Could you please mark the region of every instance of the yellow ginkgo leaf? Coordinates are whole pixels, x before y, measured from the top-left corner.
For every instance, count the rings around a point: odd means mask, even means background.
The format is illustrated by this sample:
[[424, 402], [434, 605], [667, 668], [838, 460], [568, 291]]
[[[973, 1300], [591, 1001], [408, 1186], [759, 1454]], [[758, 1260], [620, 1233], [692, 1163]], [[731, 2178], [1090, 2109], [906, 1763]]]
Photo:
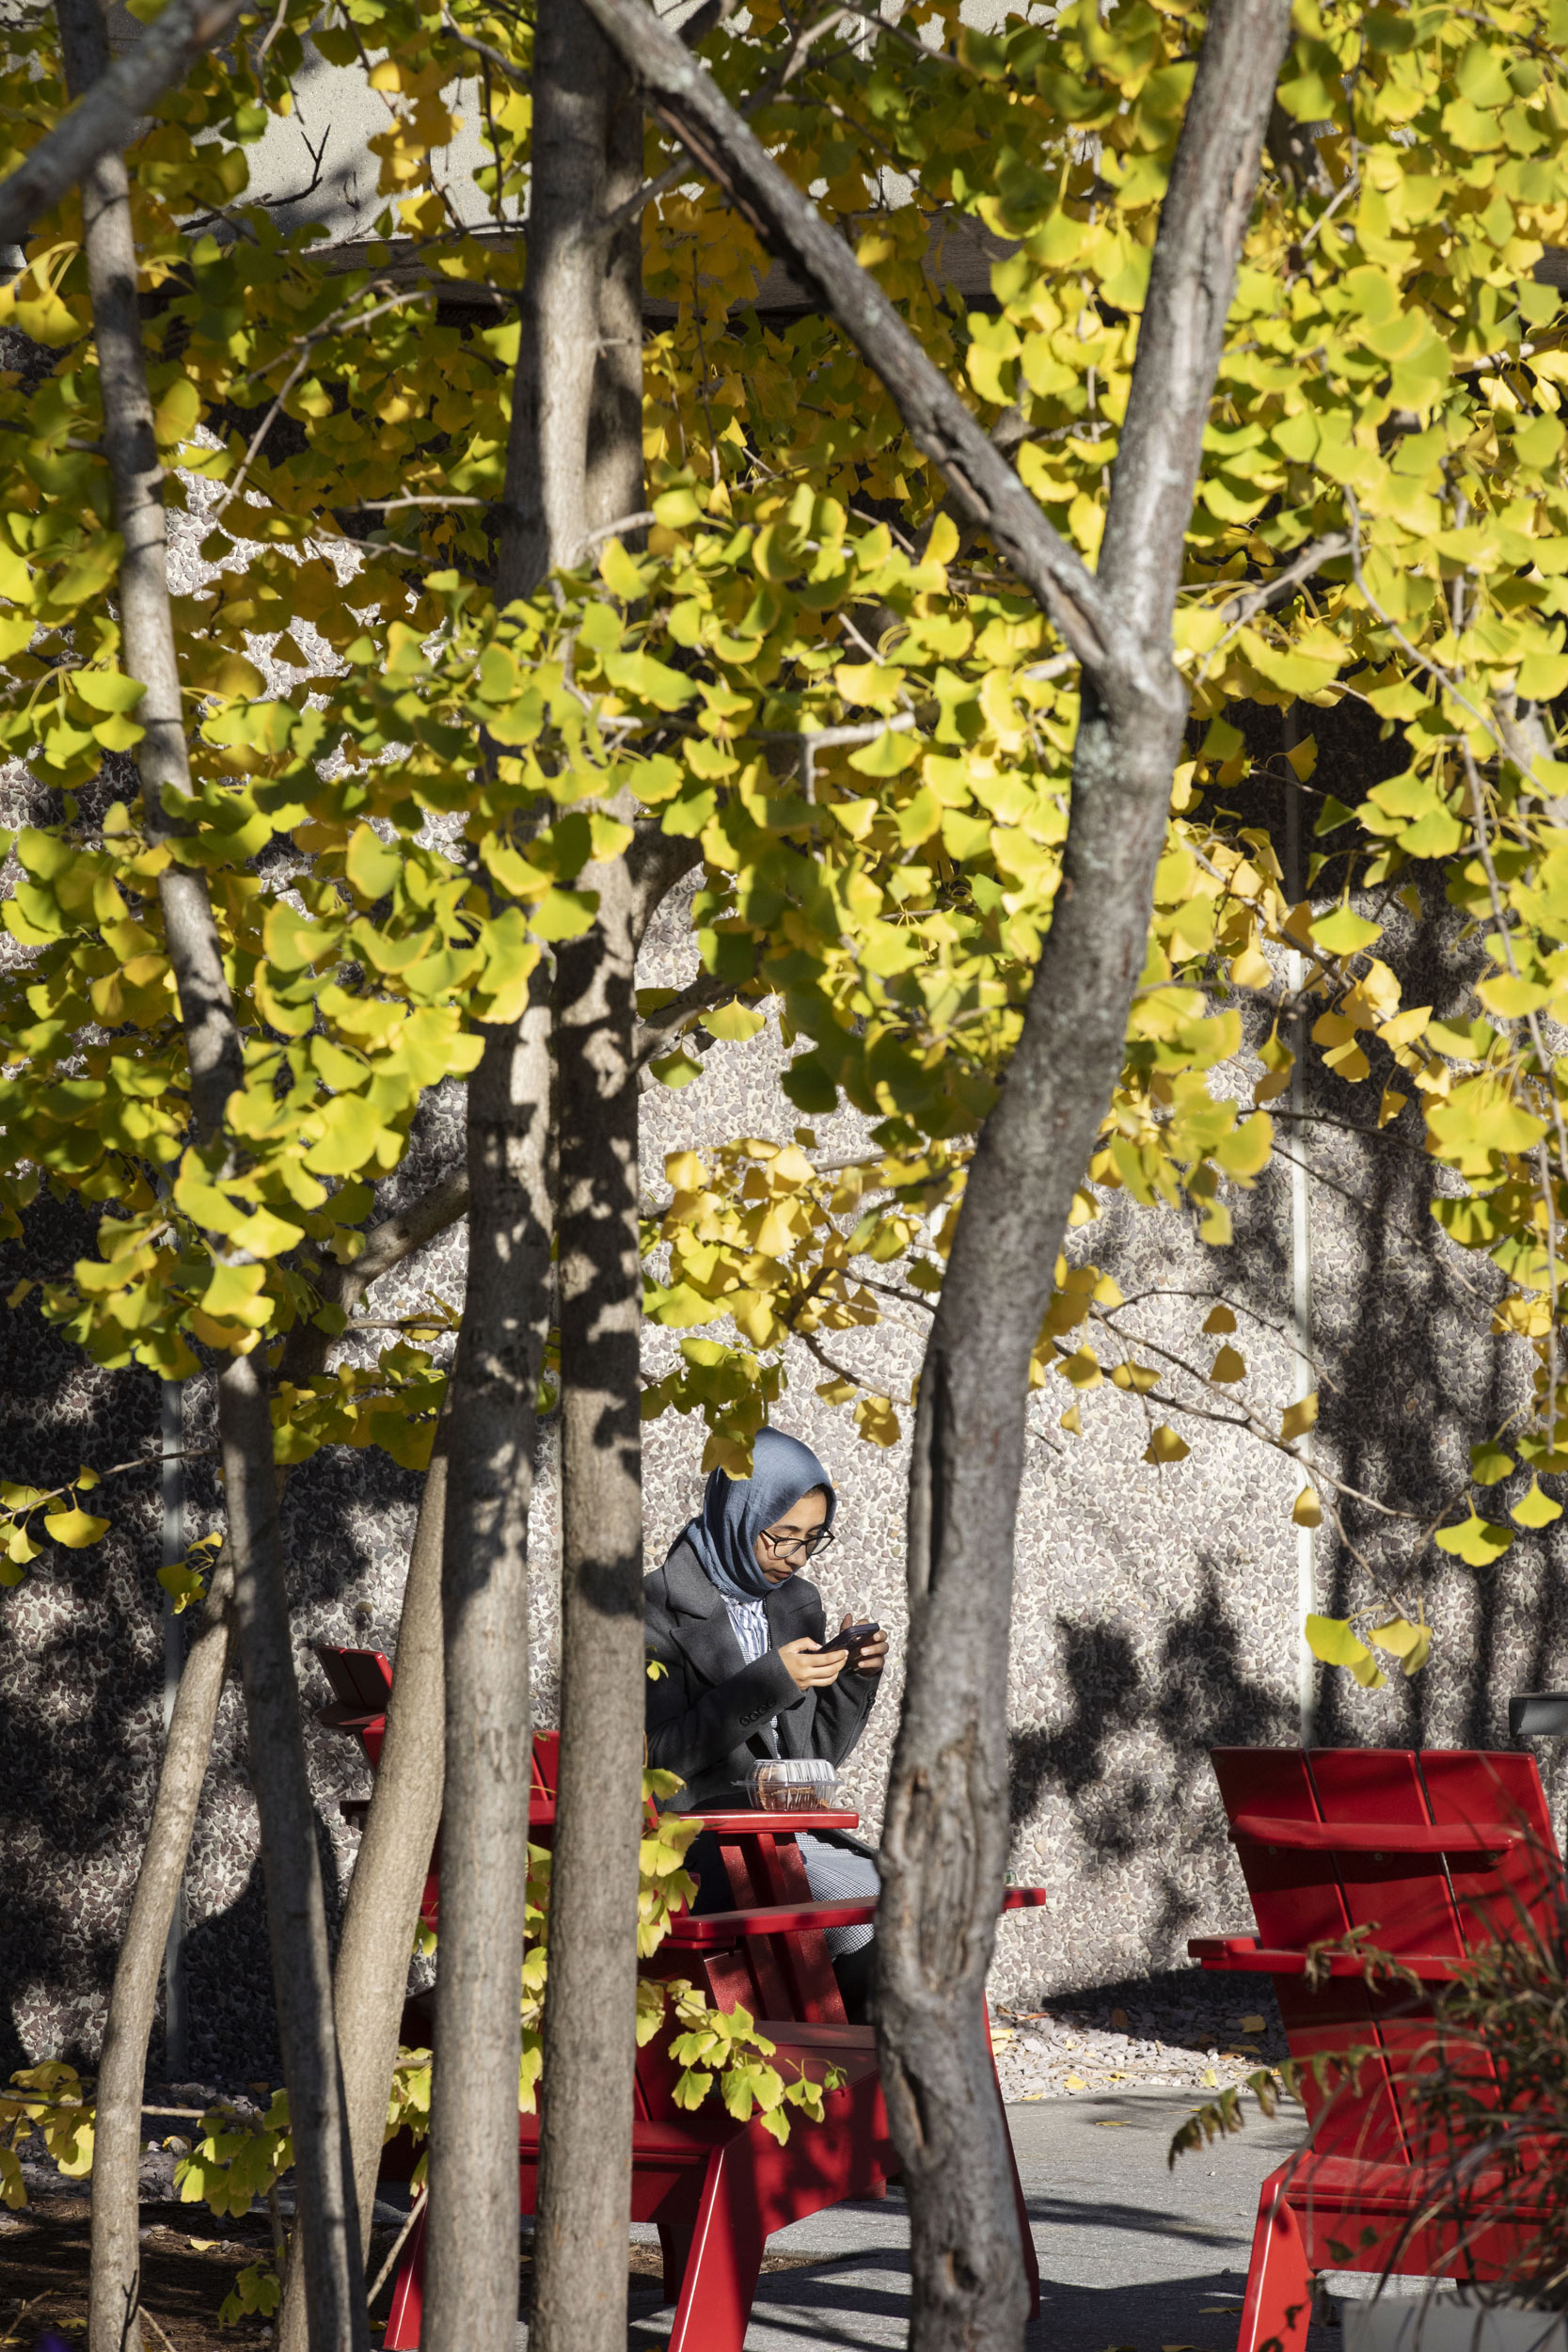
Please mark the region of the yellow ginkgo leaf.
[[1205, 1332], [1213, 1335], [1232, 1334], [1237, 1328], [1237, 1319], [1232, 1310], [1222, 1302], [1213, 1307], [1201, 1327]]
[[1292, 1521], [1298, 1526], [1314, 1529], [1322, 1525], [1323, 1517], [1322, 1502], [1316, 1490], [1307, 1485], [1297, 1495], [1291, 1513]]
[[1516, 1524], [1527, 1529], [1541, 1529], [1549, 1525], [1561, 1516], [1562, 1506], [1544, 1494], [1536, 1479], [1532, 1479], [1528, 1490], [1519, 1502], [1511, 1509], [1510, 1515]]
[[1246, 1368], [1244, 1359], [1235, 1348], [1227, 1344], [1220, 1348], [1215, 1357], [1210, 1376], [1214, 1382], [1227, 1384], [1237, 1382], [1245, 1377]]
[[73, 1505], [68, 1509], [46, 1515], [43, 1523], [45, 1530], [54, 1541], [69, 1549], [82, 1549], [98, 1541], [109, 1530], [109, 1519], [95, 1518]]
[[1175, 1464], [1186, 1458], [1191, 1450], [1170, 1425], [1162, 1423], [1153, 1430], [1142, 1459], [1156, 1464]]
[[1402, 1615], [1397, 1615], [1372, 1629], [1369, 1637], [1372, 1644], [1402, 1659], [1420, 1644], [1424, 1630]]
[[1380, 1688], [1386, 1680], [1368, 1645], [1356, 1634], [1350, 1622], [1309, 1613], [1304, 1621], [1304, 1639], [1313, 1655], [1327, 1664], [1344, 1666], [1364, 1688]]
[[1281, 1421], [1281, 1436], [1283, 1440], [1289, 1443], [1304, 1435], [1315, 1425], [1318, 1416], [1318, 1394], [1314, 1391], [1286, 1409]]
[[1403, 1672], [1406, 1678], [1414, 1677], [1425, 1665], [1433, 1645], [1433, 1634], [1431, 1627], [1421, 1626], [1418, 1630], [1418, 1639], [1405, 1655], [1403, 1661]]
[[1082, 1435], [1081, 1414], [1079, 1403], [1076, 1399], [1059, 1418], [1059, 1426], [1074, 1435]]

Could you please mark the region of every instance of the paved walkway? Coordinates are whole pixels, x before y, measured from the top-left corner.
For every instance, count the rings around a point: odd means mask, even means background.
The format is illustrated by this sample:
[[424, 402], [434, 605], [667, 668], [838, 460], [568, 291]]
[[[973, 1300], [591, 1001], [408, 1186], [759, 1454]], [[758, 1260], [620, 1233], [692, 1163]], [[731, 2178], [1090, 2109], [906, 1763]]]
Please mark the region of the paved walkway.
[[[1171, 2134], [1198, 2103], [1191, 2092], [1135, 2090], [1014, 2106], [1007, 2110], [1042, 2275], [1042, 2315], [1028, 2335], [1032, 2352], [1232, 2352], [1260, 2181], [1301, 2138], [1300, 2113], [1288, 2111], [1273, 2123], [1249, 2122], [1243, 2134], [1166, 2168]], [[769, 2256], [796, 2258], [792, 2265], [764, 2272], [745, 2352], [859, 2352], [906, 2344], [908, 2330], [908, 2218], [903, 2198], [895, 2190], [883, 2201], [840, 2206], [778, 2233], [769, 2241]], [[650, 2352], [667, 2340], [672, 2313], [649, 2292], [632, 2297], [627, 2346]], [[1313, 2330], [1311, 2352], [1338, 2341]]]

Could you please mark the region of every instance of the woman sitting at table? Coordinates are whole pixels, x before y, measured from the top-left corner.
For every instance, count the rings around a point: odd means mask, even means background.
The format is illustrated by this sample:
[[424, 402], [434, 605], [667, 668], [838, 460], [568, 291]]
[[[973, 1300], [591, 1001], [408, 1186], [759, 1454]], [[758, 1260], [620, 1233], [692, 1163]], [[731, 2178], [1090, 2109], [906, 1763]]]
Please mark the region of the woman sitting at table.
[[[844, 1762], [863, 1731], [886, 1659], [887, 1636], [879, 1631], [853, 1654], [827, 1646], [822, 1597], [800, 1569], [832, 1541], [836, 1498], [829, 1474], [810, 1448], [779, 1431], [765, 1427], [754, 1441], [752, 1477], [737, 1482], [718, 1469], [708, 1476], [702, 1513], [682, 1530], [661, 1567], [645, 1580], [647, 1647], [662, 1672], [647, 1683], [646, 1718], [649, 1765], [678, 1773], [686, 1787], [673, 1801], [684, 1811], [747, 1807], [747, 1776], [758, 1762], [775, 1757]], [[798, 1835], [814, 1899], [876, 1900], [879, 1883], [872, 1851], [841, 1831]], [[871, 1927], [829, 1930], [827, 1943], [848, 2016], [863, 2019], [870, 1979]], [[689, 1865], [699, 1880], [698, 1912], [730, 1908], [732, 1899], [715, 1838], [705, 1833], [689, 1849]]]

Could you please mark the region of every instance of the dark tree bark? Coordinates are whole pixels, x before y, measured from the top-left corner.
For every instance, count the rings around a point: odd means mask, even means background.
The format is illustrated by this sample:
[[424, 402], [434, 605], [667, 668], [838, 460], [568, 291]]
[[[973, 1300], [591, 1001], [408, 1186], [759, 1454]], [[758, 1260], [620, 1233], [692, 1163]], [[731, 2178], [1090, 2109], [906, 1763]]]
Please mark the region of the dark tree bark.
[[665, 839], [653, 825], [641, 827], [625, 855], [584, 872], [600, 903], [594, 930], [561, 948], [556, 983], [560, 1173], [559, 1272], [562, 1453], [562, 1724], [542, 2078], [541, 2161], [532, 2328], [540, 2352], [619, 2352], [625, 2339], [624, 2247], [630, 2208], [637, 1964], [636, 1943], [645, 1701], [640, 1398], [641, 1284], [639, 1235], [637, 950], [654, 907], [695, 860], [695, 845]]
[[542, 2076], [541, 2164], [532, 2328], [542, 2352], [620, 2352], [626, 2330], [624, 2256], [630, 2205], [644, 1671], [640, 1394], [641, 1266], [638, 1241], [637, 1075], [631, 1051], [638, 922], [625, 858], [587, 870], [581, 881], [600, 896], [594, 930], [562, 946], [556, 974], [560, 1177], [558, 1286], [562, 1371], [562, 1533], [561, 1740]]
[[910, 1499], [911, 1634], [905, 1700], [889, 1787], [878, 1943], [879, 2043], [892, 2124], [911, 2201], [915, 2352], [968, 2352], [1022, 2343], [1025, 2296], [1000, 2113], [981, 2009], [1007, 1850], [1006, 1721], [994, 1694], [1006, 1688], [1016, 1513], [1030, 1353], [1038, 1338], [1068, 1213], [1121, 1063], [1129, 1008], [1143, 959], [1187, 695], [1171, 658], [1170, 628], [1201, 443], [1275, 85], [1289, 34], [1289, 0], [1215, 0], [1162, 217], [1098, 574], [1091, 580], [874, 284], [770, 160], [692, 59], [637, 0], [585, 0], [648, 92], [648, 103], [717, 178], [775, 251], [823, 300], [891, 391], [914, 438], [944, 469], [956, 499], [1035, 592], [1085, 669], [1065, 871], [1005, 1089], [979, 1139], [922, 1375]]
[[[625, 2335], [624, 2249], [630, 2204], [642, 1701], [641, 1539], [635, 959], [644, 905], [624, 856], [587, 868], [580, 882], [599, 898], [595, 925], [558, 951], [555, 993], [560, 1201], [558, 1266], [562, 1443], [562, 1663], [560, 1761], [542, 2077], [541, 2152], [532, 2331], [542, 2352], [613, 2352]], [[533, 138], [529, 250], [505, 558], [510, 594], [529, 591], [553, 567], [580, 562], [591, 532], [641, 507], [641, 234], [635, 215], [610, 244], [594, 224], [635, 191], [641, 176], [641, 115], [621, 69], [578, 0], [540, 0], [532, 71]]]
[[527, 1598], [527, 1534], [535, 1447], [537, 1393], [548, 1325], [551, 1230], [549, 974], [541, 961], [520, 1020], [492, 1029], [468, 1088], [469, 1251], [464, 1316], [451, 1385], [442, 1594], [446, 1705], [436, 2063], [433, 2091], [425, 2352], [511, 2352], [515, 2338], [517, 2267], [517, 2101], [531, 1751]]
[[610, 109], [610, 62], [603, 40], [578, 0], [538, 0], [531, 79], [533, 117], [527, 272], [499, 560], [498, 604], [529, 595], [554, 568], [581, 561], [588, 532], [588, 446], [600, 339], [600, 288], [606, 273], [606, 245], [592, 230], [603, 207]]
[[245, 1699], [251, 1780], [257, 1797], [266, 1883], [269, 1937], [295, 2159], [296, 2225], [293, 2260], [303, 2265], [312, 2352], [369, 2352], [360, 2225], [333, 2011], [331, 1962], [316, 1839], [315, 1809], [309, 1784], [284, 1572], [264, 1362], [258, 1352], [225, 1361], [218, 1375], [219, 1431], [229, 1536], [235, 1562], [234, 1614]]
[[[376, 2181], [412, 1947], [441, 1807], [444, 1757], [444, 1692], [441, 1585], [449, 1421], [444, 1417], [437, 1433], [418, 1515], [401, 1613], [394, 1681], [382, 1752], [352, 1880], [334, 1974], [334, 2001], [360, 2217], [361, 2257], [368, 2260]], [[277, 2352], [302, 2352], [308, 2339], [305, 2298], [296, 2270], [291, 2269], [277, 2337]]]
[[232, 1573], [224, 1556], [211, 1578], [200, 1627], [182, 1672], [166, 1742], [152, 1815], [127, 1927], [117, 1963], [98, 2075], [92, 2200], [89, 2332], [90, 2352], [138, 2352], [140, 2122], [147, 2053], [169, 1927], [179, 1899], [229, 1660]]
[[[363, 2352], [368, 2343], [357, 2226], [332, 2019], [326, 1926], [292, 1656], [263, 1358], [231, 1357], [218, 1373], [218, 1410], [236, 1628], [245, 1692], [251, 1772], [259, 1806], [276, 1992], [291, 2104], [312, 2344], [321, 2352]], [[142, 346], [128, 179], [122, 154], [106, 147], [83, 179], [84, 240], [103, 398], [104, 443], [123, 550], [119, 587], [124, 668], [146, 687], [137, 716], [145, 731], [137, 751], [145, 821], [153, 838], [173, 831], [162, 803], [165, 786], [189, 790], [189, 771], [166, 573], [164, 500]], [[186, 1041], [194, 1132], [202, 1147], [219, 1143], [226, 1102], [243, 1074], [243, 1049], [204, 875], [173, 863], [159, 879], [160, 904]], [[106, 71], [106, 38], [96, 0], [56, 0], [70, 85], [80, 92]], [[139, 2330], [120, 2273], [94, 2291], [93, 2309], [118, 2304], [116, 2345], [133, 2345]], [[104, 2242], [124, 2250], [123, 2177], [112, 2160]], [[118, 2148], [124, 2119], [109, 2127]]]

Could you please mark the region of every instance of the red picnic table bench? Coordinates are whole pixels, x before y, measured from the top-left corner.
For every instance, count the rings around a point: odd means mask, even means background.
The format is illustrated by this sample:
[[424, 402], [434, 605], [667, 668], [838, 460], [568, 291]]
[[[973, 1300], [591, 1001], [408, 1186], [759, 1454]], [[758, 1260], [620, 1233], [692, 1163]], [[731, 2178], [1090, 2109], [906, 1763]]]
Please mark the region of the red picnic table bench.
[[[1271, 1974], [1308, 2119], [1307, 2144], [1262, 2184], [1237, 2352], [1288, 2351], [1306, 2340], [1314, 2272], [1337, 2268], [1488, 2280], [1504, 2275], [1534, 2216], [1528, 2186], [1495, 2166], [1467, 2182], [1463, 2215], [1443, 2193], [1450, 2154], [1423, 2124], [1411, 2080], [1435, 2059], [1434, 1994], [1472, 1952], [1522, 1931], [1552, 1932], [1560, 1865], [1537, 1766], [1528, 1755], [1467, 1751], [1216, 1749], [1212, 1758], [1257, 1921], [1257, 1936], [1196, 1937], [1187, 1948], [1208, 1969]], [[1342, 1944], [1358, 1929], [1370, 1953], [1398, 1961], [1407, 1979], [1372, 1972], [1354, 1947], [1315, 1956], [1316, 1985], [1307, 1980], [1309, 1947]], [[1320, 2084], [1307, 2065], [1354, 2051], [1361, 2060]], [[1491, 2063], [1477, 2051], [1471, 2086], [1484, 2092]]]
[[[801, 2067], [817, 2082], [834, 2066], [846, 2080], [825, 2096], [823, 2122], [796, 2122], [783, 2148], [755, 2116], [743, 2124], [724, 2114], [677, 2110], [671, 2095], [679, 2072], [657, 2034], [639, 2051], [636, 2063], [631, 2219], [657, 2224], [663, 2256], [665, 2296], [677, 2304], [669, 2352], [741, 2352], [767, 2237], [786, 2224], [849, 2199], [881, 2197], [899, 2165], [887, 2125], [872, 2027], [847, 2023], [825, 1940], [827, 1929], [873, 1923], [875, 1902], [817, 1902], [811, 1896], [797, 1833], [858, 1827], [859, 1815], [849, 1811], [755, 1812], [705, 1813], [704, 1825], [718, 1836], [736, 1907], [726, 1912], [677, 1915], [644, 1975], [699, 1979], [720, 2010], [745, 2006], [777, 2047], [775, 2064], [787, 2074]], [[321, 1719], [357, 1737], [373, 1767], [379, 1759], [392, 1667], [381, 1654], [316, 1645], [336, 1699]], [[383, 2352], [411, 2352], [420, 2340], [424, 2232], [422, 2216], [409, 2239], [395, 2286]], [[530, 1833], [553, 1828], [559, 1735], [535, 1736]], [[539, 2118], [519, 2115], [519, 2210], [535, 2210]], [[1038, 2271], [1015, 2163], [1014, 2188], [1033, 2310], [1037, 2310]], [[420, 1915], [434, 1928], [438, 1912], [438, 1836]], [[1009, 1888], [1003, 1908], [1035, 1908], [1046, 1899], [1038, 1888]]]

